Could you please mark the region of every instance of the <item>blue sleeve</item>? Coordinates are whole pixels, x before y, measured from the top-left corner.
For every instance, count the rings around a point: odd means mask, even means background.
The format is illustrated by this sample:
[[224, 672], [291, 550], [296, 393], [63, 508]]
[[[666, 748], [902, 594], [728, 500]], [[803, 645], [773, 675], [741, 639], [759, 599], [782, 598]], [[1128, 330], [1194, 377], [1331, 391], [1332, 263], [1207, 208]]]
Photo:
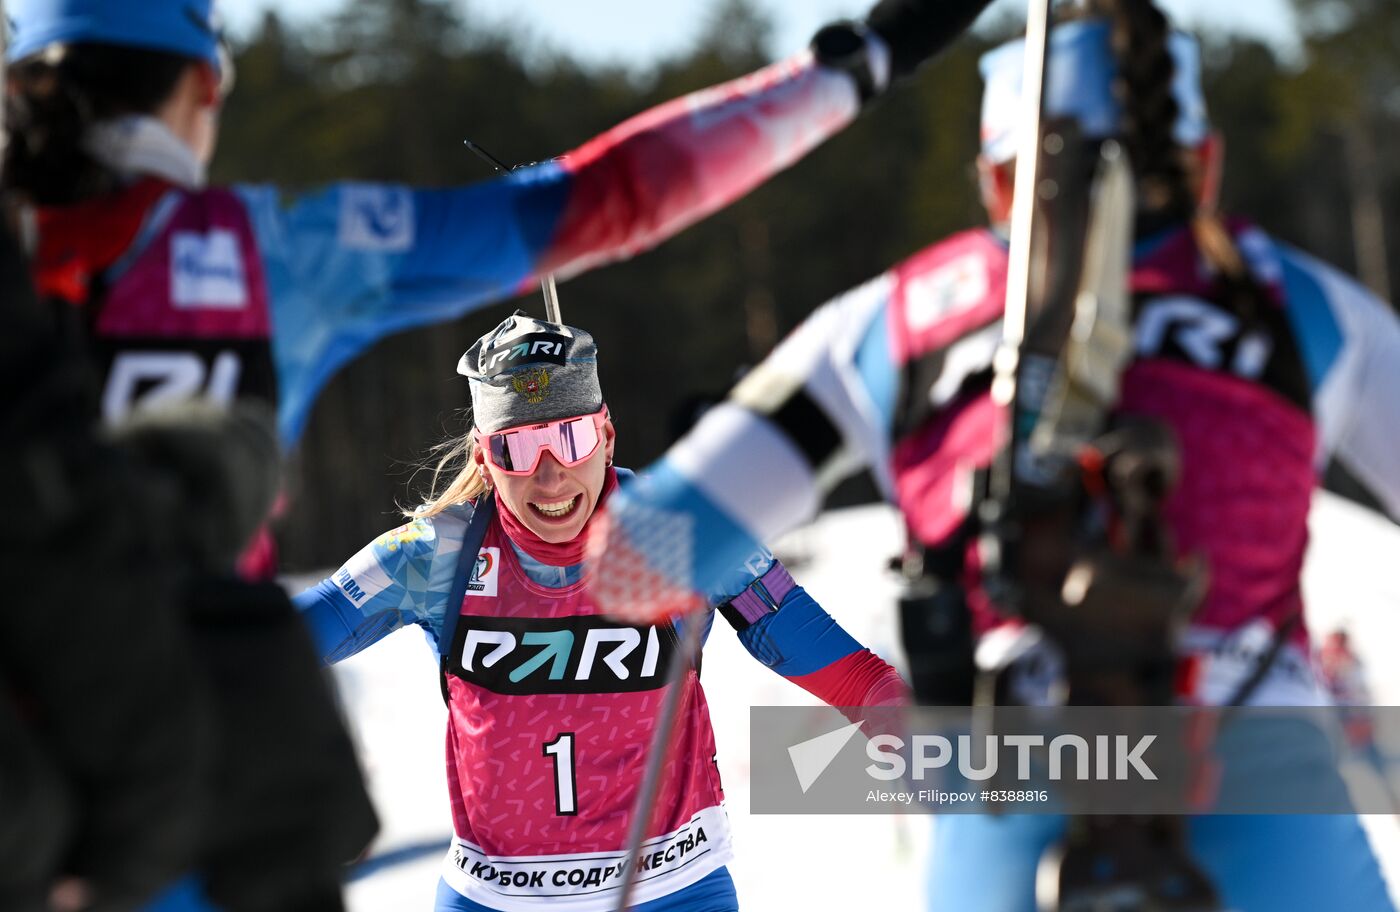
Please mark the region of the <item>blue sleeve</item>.
[[441, 627], [470, 508], [463, 506], [427, 519], [417, 518], [377, 538], [345, 563], [334, 575], [296, 596], [295, 601], [307, 623], [322, 660], [328, 664], [347, 658], [408, 623], [420, 624], [434, 637]]
[[567, 198], [570, 178], [558, 165], [545, 164], [499, 179], [457, 189], [418, 190], [398, 185], [350, 183], [333, 185], [284, 205], [279, 191], [271, 187], [239, 187], [258, 241], [273, 318], [274, 355], [280, 387], [279, 432], [288, 446], [299, 436], [317, 392], [338, 368], [389, 333], [453, 318], [517, 292], [533, 273], [537, 255], [546, 247]]
[[711, 606], [717, 607], [738, 595], [766, 573], [776, 562], [774, 555], [768, 548], [760, 546], [751, 552], [744, 561], [718, 577], [711, 585], [706, 593], [707, 599]]
[[389, 610], [365, 616], [331, 579], [326, 579], [294, 597], [293, 601], [310, 631], [314, 643], [323, 663], [330, 664], [354, 655], [405, 624], [401, 611]]
[[862, 651], [863, 647], [847, 632], [800, 586], [786, 593], [777, 610], [765, 615], [738, 634], [740, 641], [754, 658], [781, 675], [789, 678], [803, 676], [819, 671], [852, 654]]
[[[795, 585], [780, 564], [726, 610], [732, 623], [747, 622], [738, 635], [743, 646], [760, 662], [832, 707], [902, 706], [908, 702], [908, 689], [896, 670], [853, 638], [802, 588]], [[847, 714], [854, 721], [865, 721], [864, 713]], [[784, 590], [781, 600], [775, 605], [776, 592]]]

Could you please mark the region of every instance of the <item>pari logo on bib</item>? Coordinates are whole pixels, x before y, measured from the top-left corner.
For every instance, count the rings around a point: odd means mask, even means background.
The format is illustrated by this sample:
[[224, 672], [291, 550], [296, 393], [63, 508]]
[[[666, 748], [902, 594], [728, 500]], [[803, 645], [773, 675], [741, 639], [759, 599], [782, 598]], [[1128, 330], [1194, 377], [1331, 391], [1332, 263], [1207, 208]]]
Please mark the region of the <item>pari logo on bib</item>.
[[671, 627], [621, 625], [597, 614], [556, 617], [510, 617], [462, 615], [456, 631], [448, 670], [457, 677], [497, 694], [549, 694], [626, 693], [656, 690], [665, 685], [667, 667], [678, 641]]

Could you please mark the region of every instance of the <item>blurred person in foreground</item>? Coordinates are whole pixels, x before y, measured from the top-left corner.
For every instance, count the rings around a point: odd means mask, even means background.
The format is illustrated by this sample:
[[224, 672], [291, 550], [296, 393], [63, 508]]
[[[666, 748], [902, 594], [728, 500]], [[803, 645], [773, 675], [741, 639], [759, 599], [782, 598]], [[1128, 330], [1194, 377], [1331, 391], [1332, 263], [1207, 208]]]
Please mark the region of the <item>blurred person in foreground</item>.
[[[1165, 503], [1166, 526], [1181, 551], [1205, 556], [1210, 584], [1182, 639], [1177, 697], [1181, 702], [1218, 705], [1245, 691], [1253, 705], [1314, 706], [1325, 701], [1310, 658], [1299, 580], [1311, 497], [1326, 459], [1335, 453], [1400, 516], [1400, 398], [1400, 324], [1388, 306], [1345, 276], [1240, 219], [1220, 220], [1213, 210], [1221, 144], [1211, 135], [1199, 82], [1199, 48], [1146, 0], [1091, 0], [1052, 31], [1046, 115], [1073, 118], [1089, 143], [1117, 139], [1126, 146], [1136, 178], [1138, 210], [1131, 276], [1136, 355], [1123, 374], [1118, 416], [1156, 418], [1175, 432], [1182, 460], [1180, 483]], [[727, 560], [813, 516], [835, 479], [866, 466], [906, 521], [911, 548], [966, 598], [980, 644], [1014, 636], [1018, 628], [993, 604], [980, 573], [969, 479], [1001, 452], [1006, 423], [990, 392], [1006, 297], [1013, 162], [1020, 126], [1023, 43], [1014, 43], [983, 58], [982, 190], [994, 227], [966, 232], [933, 245], [817, 311], [653, 468], [609, 501], [595, 548], [594, 596], [624, 619], [652, 620], [686, 606]], [[1340, 908], [1376, 911], [1393, 909], [1375, 857], [1355, 814], [1190, 817], [1186, 841], [1228, 908], [1248, 912]], [[937, 820], [929, 880], [929, 908], [1009, 912], [1035, 909], [1036, 870], [1043, 852], [1065, 832], [1063, 817], [951, 815]], [[656, 517], [693, 521], [701, 559], [678, 567]], [[1320, 789], [1337, 779], [1330, 758], [1308, 753]], [[651, 603], [637, 596], [637, 579], [655, 583]], [[631, 588], [607, 589], [630, 570]]]
[[[327, 661], [346, 659], [405, 624], [418, 624], [438, 645], [448, 708], [448, 779], [454, 831], [438, 889], [437, 912], [482, 912], [540, 907], [609, 912], [619, 904], [628, 834], [656, 723], [672, 686], [681, 688], [679, 716], [653, 813], [646, 824], [644, 859], [633, 894], [638, 912], [733, 912], [739, 905], [727, 866], [734, 853], [717, 766], [715, 738], [699, 677], [700, 655], [677, 683], [667, 675], [684, 635], [679, 624], [627, 625], [603, 617], [584, 589], [582, 566], [587, 530], [600, 507], [630, 482], [631, 472], [612, 467], [616, 435], [599, 383], [596, 345], [587, 331], [516, 314], [475, 342], [457, 368], [469, 378], [474, 426], [465, 438], [447, 443], [455, 474], [402, 526], [386, 533], [297, 600]], [[907, 688], [892, 667], [856, 642], [793, 579], [769, 551], [759, 548], [734, 563], [707, 598], [711, 609], [694, 619], [702, 644], [719, 610], [756, 660], [833, 706], [903, 706]]]
[[16, 494], [0, 502], [0, 574], [17, 585], [0, 620], [0, 865], [0, 908], [48, 910], [50, 892], [65, 907], [120, 908], [169, 881], [192, 861], [211, 748], [205, 714], [207, 707], [177, 609], [176, 590], [186, 567], [175, 529], [177, 486], [130, 451], [100, 438], [90, 365], [83, 356], [78, 330], [61, 312], [39, 305], [28, 278], [28, 265], [7, 225], [0, 226], [0, 423], [5, 443], [0, 458]]
[[[318, 392], [335, 370], [386, 334], [454, 317], [510, 296], [549, 272], [565, 278], [649, 248], [752, 189], [852, 122], [863, 106], [963, 32], [990, 0], [881, 0], [865, 22], [836, 23], [818, 32], [811, 48], [748, 76], [680, 98], [633, 118], [556, 160], [463, 188], [419, 189], [396, 184], [342, 183], [291, 198], [273, 186], [209, 187], [205, 170], [216, 149], [221, 106], [235, 79], [209, 0], [12, 0], [4, 188], [30, 208], [39, 295], [79, 309], [103, 372], [103, 417], [114, 421], [141, 406], [197, 396], [225, 403], [242, 396], [274, 405], [283, 446], [295, 444]], [[245, 557], [246, 573], [268, 577], [274, 568], [272, 541], [266, 534]]]
[[41, 304], [33, 294], [26, 262], [8, 229], [0, 226], [0, 466], [16, 493], [0, 502], [0, 576], [13, 582], [8, 607], [0, 616], [0, 908], [22, 912], [132, 909], [195, 865], [204, 872], [204, 885], [228, 910], [337, 910], [342, 866], [366, 845], [376, 826], [349, 743], [286, 594], [273, 585], [241, 582], [234, 575], [236, 557], [257, 529], [276, 491], [280, 459], [270, 417], [246, 406], [230, 413], [194, 406], [150, 412], [111, 434], [100, 429], [96, 379], [76, 312]]
[[207, 889], [233, 910], [338, 909], [341, 866], [363, 848], [375, 829], [350, 745], [312, 660], [306, 637], [281, 589], [234, 579], [234, 559], [258, 525], [276, 490], [278, 457], [269, 417], [194, 409], [150, 414], [113, 437], [99, 431], [96, 386], [73, 313], [40, 305], [33, 295], [19, 250], [6, 231], [0, 241], [0, 370], [4, 473], [21, 493], [0, 505], [0, 575], [19, 584], [0, 623], [0, 908], [25, 911], [128, 910], [196, 864], [204, 870]]

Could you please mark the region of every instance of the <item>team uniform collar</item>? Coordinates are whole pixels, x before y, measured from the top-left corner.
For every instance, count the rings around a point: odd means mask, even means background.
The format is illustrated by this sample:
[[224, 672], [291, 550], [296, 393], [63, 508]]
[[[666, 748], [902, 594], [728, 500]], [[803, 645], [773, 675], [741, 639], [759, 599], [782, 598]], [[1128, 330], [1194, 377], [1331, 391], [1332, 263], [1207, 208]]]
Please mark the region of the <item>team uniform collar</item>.
[[151, 176], [160, 178], [186, 189], [200, 189], [207, 183], [207, 170], [186, 144], [175, 135], [162, 121], [147, 115], [137, 115], [105, 121], [90, 127], [85, 142], [85, 149], [103, 165], [124, 176], [131, 177]]

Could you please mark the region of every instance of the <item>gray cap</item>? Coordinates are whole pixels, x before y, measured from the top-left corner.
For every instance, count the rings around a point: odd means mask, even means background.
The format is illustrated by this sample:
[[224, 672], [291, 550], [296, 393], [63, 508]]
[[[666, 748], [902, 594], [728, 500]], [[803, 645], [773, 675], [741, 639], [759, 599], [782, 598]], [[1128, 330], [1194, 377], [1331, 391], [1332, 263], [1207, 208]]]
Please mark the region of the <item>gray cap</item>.
[[459, 361], [457, 372], [469, 378], [475, 427], [482, 432], [493, 433], [503, 429], [595, 413], [604, 406], [597, 371], [596, 348], [591, 334], [578, 328], [537, 320], [518, 311], [474, 343]]

